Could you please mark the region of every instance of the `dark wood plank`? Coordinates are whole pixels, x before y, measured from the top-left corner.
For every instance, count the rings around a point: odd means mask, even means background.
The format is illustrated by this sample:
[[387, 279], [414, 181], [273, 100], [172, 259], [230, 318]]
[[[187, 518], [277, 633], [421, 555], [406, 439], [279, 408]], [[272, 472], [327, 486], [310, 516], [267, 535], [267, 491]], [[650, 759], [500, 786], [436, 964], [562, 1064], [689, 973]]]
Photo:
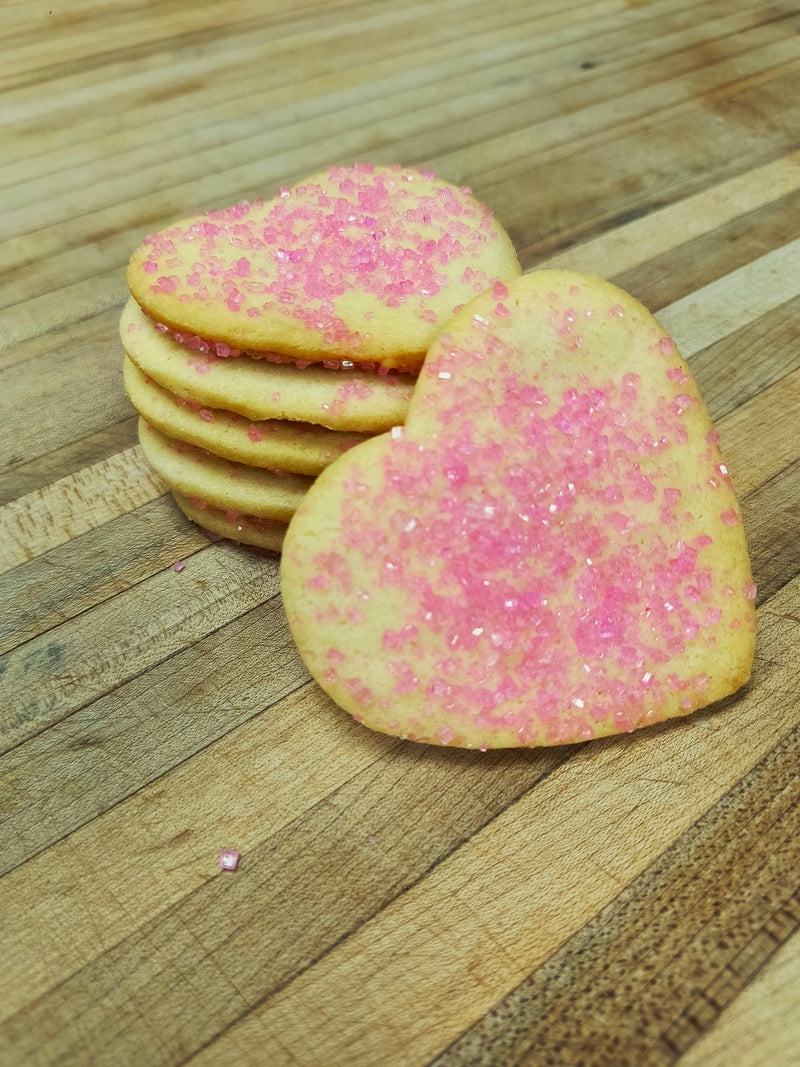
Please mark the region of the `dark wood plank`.
[[776, 748], [635, 882], [467, 1033], [430, 1064], [439, 1067], [572, 1063], [667, 1067], [713, 1021], [784, 940], [800, 926], [800, 781], [795, 773], [800, 753], [800, 724]]

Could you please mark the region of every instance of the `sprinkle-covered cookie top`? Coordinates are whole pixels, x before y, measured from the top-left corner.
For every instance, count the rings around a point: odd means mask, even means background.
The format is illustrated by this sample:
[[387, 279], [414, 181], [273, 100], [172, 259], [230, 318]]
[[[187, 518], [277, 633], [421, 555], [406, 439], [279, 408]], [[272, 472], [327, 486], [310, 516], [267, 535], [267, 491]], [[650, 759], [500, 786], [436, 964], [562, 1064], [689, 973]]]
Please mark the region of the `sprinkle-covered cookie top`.
[[418, 381], [405, 428], [358, 446], [325, 471], [302, 504], [288, 534], [283, 565], [284, 598], [292, 631], [313, 674], [343, 708], [376, 729], [417, 740], [478, 747], [564, 743], [636, 728], [691, 711], [733, 691], [747, 679], [752, 658], [755, 596], [739, 512], [711, 423], [689, 372], [672, 341], [639, 303], [606, 282], [564, 272], [545, 271], [493, 288], [457, 316], [433, 345]]
[[315, 361], [344, 359], [416, 370], [434, 336], [456, 308], [496, 282], [519, 276], [520, 268], [508, 236], [470, 191], [436, 179], [432, 172], [364, 164], [335, 168], [282, 191], [274, 200], [243, 203], [187, 219], [147, 237], [129, 262], [128, 281], [132, 294], [149, 315], [170, 327], [245, 351], [272, 352]]

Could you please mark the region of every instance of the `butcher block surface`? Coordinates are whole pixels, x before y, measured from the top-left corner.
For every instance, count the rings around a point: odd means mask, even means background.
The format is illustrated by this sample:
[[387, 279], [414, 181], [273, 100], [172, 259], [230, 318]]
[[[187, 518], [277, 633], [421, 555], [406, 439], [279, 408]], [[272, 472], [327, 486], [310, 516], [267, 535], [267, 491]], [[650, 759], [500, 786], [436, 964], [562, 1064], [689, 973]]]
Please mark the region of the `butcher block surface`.
[[[800, 2], [737, 0], [303, 0], [9, 1], [0, 6], [0, 855], [0, 1063], [12, 1065], [401, 1067], [495, 1065], [778, 1067], [800, 1063]], [[137, 446], [135, 416], [123, 392], [117, 321], [126, 298], [125, 263], [142, 236], [196, 210], [267, 196], [328, 165], [356, 160], [423, 166], [474, 190], [506, 226], [526, 271], [554, 265], [603, 275], [645, 302], [679, 343], [707, 401], [741, 504], [758, 590], [758, 643], [752, 681], [739, 693], [686, 719], [585, 745], [485, 753], [429, 747], [372, 733], [348, 718], [309, 678], [286, 627], [276, 559], [207, 536], [181, 515]], [[241, 853], [235, 872], [217, 866], [223, 848]]]

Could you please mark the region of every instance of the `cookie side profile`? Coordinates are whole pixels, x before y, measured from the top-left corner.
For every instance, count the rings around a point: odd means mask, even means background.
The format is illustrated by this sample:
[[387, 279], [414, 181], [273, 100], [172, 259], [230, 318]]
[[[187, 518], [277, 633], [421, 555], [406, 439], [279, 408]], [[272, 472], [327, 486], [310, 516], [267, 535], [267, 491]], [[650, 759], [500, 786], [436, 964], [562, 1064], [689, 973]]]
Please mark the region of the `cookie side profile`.
[[298, 475], [280, 474], [223, 459], [188, 444], [170, 439], [140, 419], [139, 424], [139, 441], [149, 463], [171, 489], [213, 507], [287, 524], [314, 479]]
[[270, 201], [240, 204], [185, 219], [146, 237], [131, 259], [127, 275], [131, 294], [152, 318], [166, 326], [246, 352], [275, 353], [314, 362], [345, 360], [417, 371], [432, 338], [454, 311], [496, 280], [517, 277], [521, 271], [510, 238], [470, 191], [437, 179], [431, 172], [361, 163], [316, 174]]
[[360, 444], [323, 471], [291, 522], [284, 545], [282, 588], [292, 633], [313, 676], [344, 709], [373, 729], [424, 742], [482, 748], [568, 743], [635, 729], [698, 709], [738, 689], [749, 677], [753, 655], [755, 594], [740, 514], [714, 430], [687, 366], [656, 320], [632, 297], [601, 279], [560, 271], [544, 271], [492, 288], [457, 315], [429, 351], [404, 428]]
[[142, 372], [173, 394], [208, 407], [232, 411], [253, 421], [272, 419], [306, 422], [344, 432], [380, 432], [404, 421], [415, 380], [408, 374], [382, 374], [368, 370], [336, 370], [313, 366], [302, 369], [292, 364], [277, 364], [249, 357], [219, 358], [177, 342], [167, 334], [159, 331], [131, 297], [123, 312], [120, 323], [120, 335], [125, 352]]
[[215, 535], [275, 553], [280, 552], [287, 527], [284, 523], [275, 522], [246, 514], [241, 514], [212, 507], [201, 500], [189, 498], [177, 491], [173, 491], [172, 495], [180, 510], [193, 522]]
[[191, 444], [221, 457], [248, 465], [314, 476], [338, 456], [366, 438], [366, 434], [349, 434], [306, 423], [283, 420], [265, 420], [253, 422], [233, 412], [205, 407], [198, 401], [187, 400], [170, 393], [144, 374], [127, 356], [123, 366], [124, 385], [130, 401], [148, 424], [159, 430], [167, 437]]

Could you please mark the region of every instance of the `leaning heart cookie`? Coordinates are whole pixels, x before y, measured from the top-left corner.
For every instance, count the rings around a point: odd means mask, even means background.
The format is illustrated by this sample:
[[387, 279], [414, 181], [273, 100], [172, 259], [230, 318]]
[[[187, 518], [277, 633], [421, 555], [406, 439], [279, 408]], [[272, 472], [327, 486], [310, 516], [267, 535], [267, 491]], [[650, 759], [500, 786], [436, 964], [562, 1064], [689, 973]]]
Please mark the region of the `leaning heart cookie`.
[[686, 365], [655, 319], [634, 299], [601, 279], [559, 271], [544, 271], [486, 291], [451, 321], [429, 351], [404, 427], [358, 445], [322, 473], [289, 525], [282, 564], [283, 593], [292, 632], [311, 673], [339, 704], [371, 728], [419, 741], [483, 748], [572, 742], [629, 730], [689, 712], [733, 692], [749, 678], [754, 646], [753, 585], [740, 514], [711, 423]]

